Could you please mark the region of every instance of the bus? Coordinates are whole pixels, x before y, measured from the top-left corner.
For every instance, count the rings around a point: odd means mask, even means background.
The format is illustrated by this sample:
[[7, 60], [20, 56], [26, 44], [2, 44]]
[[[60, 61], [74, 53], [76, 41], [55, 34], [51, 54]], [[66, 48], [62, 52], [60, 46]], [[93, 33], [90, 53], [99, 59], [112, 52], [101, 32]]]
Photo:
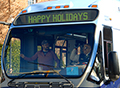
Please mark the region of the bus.
[[7, 34], [2, 48], [1, 65], [2, 69], [1, 84], [1, 88], [120, 88], [120, 76], [119, 78], [120, 70], [120, 40], [119, 42], [120, 34], [120, 23], [119, 25], [120, 17], [120, 0], [54, 0], [52, 1], [37, 3], [29, 6], [21, 11], [17, 16], [12, 23], [0, 22], [1, 24], [9, 25], [9, 29]]

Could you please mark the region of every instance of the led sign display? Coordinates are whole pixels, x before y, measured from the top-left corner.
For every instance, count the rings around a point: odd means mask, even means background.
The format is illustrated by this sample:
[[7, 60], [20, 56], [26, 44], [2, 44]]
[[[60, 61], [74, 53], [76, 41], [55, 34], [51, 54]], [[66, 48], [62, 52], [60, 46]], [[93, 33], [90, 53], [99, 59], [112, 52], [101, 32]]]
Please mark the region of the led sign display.
[[14, 21], [14, 25], [23, 25], [38, 24], [43, 24], [52, 23], [56, 23], [71, 22], [78, 22], [91, 21], [95, 20], [98, 15], [98, 10], [94, 9], [81, 9], [83, 10], [79, 9], [73, 9], [71, 10], [62, 10], [52, 11], [40, 12], [27, 14], [21, 15]]

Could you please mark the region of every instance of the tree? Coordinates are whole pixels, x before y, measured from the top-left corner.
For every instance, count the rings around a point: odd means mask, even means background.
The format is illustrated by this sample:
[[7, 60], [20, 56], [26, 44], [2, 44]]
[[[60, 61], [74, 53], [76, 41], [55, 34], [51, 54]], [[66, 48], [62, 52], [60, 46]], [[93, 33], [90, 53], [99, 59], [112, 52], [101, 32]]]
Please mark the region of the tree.
[[[8, 22], [11, 23], [16, 16], [23, 10], [23, 8], [27, 7], [27, 0], [0, 0], [0, 21]], [[4, 40], [8, 30], [8, 26], [7, 26], [0, 24], [0, 44], [3, 43]]]
[[10, 42], [6, 52], [6, 63], [5, 64], [6, 68], [6, 72], [9, 73], [10, 73], [10, 69], [12, 69], [12, 72], [15, 73], [19, 72], [20, 68], [20, 40], [18, 39], [14, 39], [16, 40], [11, 40], [11, 42]]

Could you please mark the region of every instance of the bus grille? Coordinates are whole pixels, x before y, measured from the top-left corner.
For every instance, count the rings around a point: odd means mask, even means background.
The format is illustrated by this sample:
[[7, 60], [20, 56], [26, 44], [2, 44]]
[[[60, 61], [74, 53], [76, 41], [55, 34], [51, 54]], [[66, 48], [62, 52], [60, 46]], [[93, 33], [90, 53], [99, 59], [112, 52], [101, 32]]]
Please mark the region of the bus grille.
[[17, 82], [13, 82], [11, 83], [7, 86], [14, 88], [14, 87], [21, 88], [72, 88], [71, 84], [67, 82], [19, 82], [15, 83]]

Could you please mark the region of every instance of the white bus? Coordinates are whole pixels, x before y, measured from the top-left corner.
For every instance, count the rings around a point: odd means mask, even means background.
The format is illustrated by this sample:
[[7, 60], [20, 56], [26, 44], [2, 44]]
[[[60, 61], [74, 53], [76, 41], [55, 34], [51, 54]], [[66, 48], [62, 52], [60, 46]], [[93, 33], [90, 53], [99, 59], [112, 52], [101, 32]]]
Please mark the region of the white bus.
[[[120, 0], [54, 0], [52, 1], [34, 4], [29, 6], [23, 10], [18, 15], [10, 25], [6, 38], [3, 45], [2, 52], [1, 62], [2, 70], [1, 84], [1, 88], [16, 88], [14, 87], [21, 88], [120, 88], [120, 80], [119, 76], [120, 72], [120, 65], [119, 67], [120, 59], [120, 40], [119, 42], [120, 34]], [[2, 24], [10, 24], [4, 22]]]

